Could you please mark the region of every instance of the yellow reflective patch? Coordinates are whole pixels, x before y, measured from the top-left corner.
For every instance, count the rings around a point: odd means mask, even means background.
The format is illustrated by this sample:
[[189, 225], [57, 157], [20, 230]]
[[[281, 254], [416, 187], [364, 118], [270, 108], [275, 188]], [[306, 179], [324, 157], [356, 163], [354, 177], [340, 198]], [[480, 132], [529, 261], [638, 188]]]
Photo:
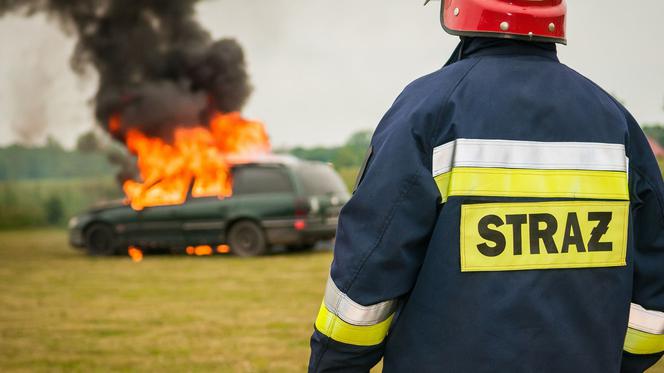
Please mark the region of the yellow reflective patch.
[[624, 350], [633, 354], [652, 354], [664, 351], [664, 335], [649, 334], [632, 328], [628, 328], [624, 345]]
[[564, 202], [508, 203], [475, 204], [462, 206], [460, 240], [461, 270], [466, 272], [599, 267], [625, 266], [629, 215], [629, 202], [587, 201]]
[[347, 323], [329, 311], [323, 301], [318, 316], [315, 323], [316, 329], [320, 332], [336, 341], [343, 343], [360, 346], [371, 346], [380, 344], [386, 336], [394, 315], [392, 315], [386, 320], [375, 325], [367, 326], [358, 326]]
[[435, 179], [444, 202], [451, 196], [487, 196], [510, 197], [559, 198], [575, 198], [625, 200], [629, 200], [628, 181], [627, 173], [616, 171], [549, 170], [525, 169], [479, 168], [470, 168], [458, 167], [447, 173], [436, 176]]
[[449, 172], [442, 174], [435, 177], [434, 179], [441, 193], [442, 198], [442, 202], [446, 202], [447, 199], [449, 194], [449, 185], [451, 180], [452, 174], [452, 172]]

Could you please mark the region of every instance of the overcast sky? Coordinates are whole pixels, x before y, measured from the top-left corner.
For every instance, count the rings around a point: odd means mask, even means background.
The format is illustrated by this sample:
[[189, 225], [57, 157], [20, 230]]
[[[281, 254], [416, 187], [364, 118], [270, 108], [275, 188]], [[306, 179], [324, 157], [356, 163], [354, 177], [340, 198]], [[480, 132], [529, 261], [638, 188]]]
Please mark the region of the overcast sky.
[[[442, 66], [458, 40], [444, 33], [438, 23], [438, 3], [423, 8], [421, 0], [396, 1], [374, 0], [213, 0], [201, 3], [198, 8], [199, 20], [216, 37], [235, 37], [244, 45], [255, 91], [245, 110], [246, 116], [265, 121], [275, 146], [330, 144], [342, 143], [353, 131], [373, 128], [403, 87], [411, 81]], [[16, 141], [28, 125], [38, 134], [30, 140], [39, 143], [48, 133], [70, 147], [79, 134], [91, 128], [94, 121], [89, 101], [94, 93], [96, 82], [93, 74], [86, 79], [76, 75], [69, 69], [69, 57], [75, 41], [61, 33], [56, 25], [39, 16], [28, 19], [10, 16], [0, 19], [0, 141], [2, 145]], [[559, 47], [561, 60], [595, 81], [622, 100], [641, 123], [664, 122], [664, 28], [661, 24], [664, 8], [662, 0], [643, 0], [627, 3], [616, 0], [569, 0], [568, 45]]]

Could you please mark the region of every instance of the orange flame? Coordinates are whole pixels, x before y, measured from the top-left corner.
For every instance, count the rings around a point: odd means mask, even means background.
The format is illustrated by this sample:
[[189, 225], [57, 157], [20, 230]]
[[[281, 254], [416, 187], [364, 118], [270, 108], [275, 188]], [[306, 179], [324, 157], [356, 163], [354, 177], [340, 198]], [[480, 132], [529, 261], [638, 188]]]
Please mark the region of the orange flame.
[[[230, 170], [231, 160], [235, 163], [246, 161], [270, 151], [269, 139], [262, 123], [243, 119], [239, 113], [222, 114], [217, 112], [212, 118], [208, 127], [201, 126], [175, 129], [173, 143], [168, 143], [160, 138], [150, 137], [135, 129], [128, 130], [126, 134], [126, 145], [131, 152], [137, 155], [142, 182], [131, 180], [125, 182], [123, 188], [129, 202], [136, 211], [150, 206], [181, 204], [185, 202], [190, 188], [192, 197], [205, 197], [216, 196], [222, 199], [232, 194]], [[118, 116], [112, 116], [109, 125], [110, 130], [123, 128]]]
[[213, 250], [211, 246], [205, 245], [201, 245], [199, 246], [188, 246], [186, 249], [187, 254], [189, 255], [204, 256], [208, 256], [213, 254]]
[[133, 246], [129, 246], [128, 250], [128, 254], [131, 258], [133, 262], [141, 262], [143, 259], [143, 254], [142, 250], [137, 247]]
[[121, 130], [122, 126], [121, 123], [120, 116], [116, 114], [110, 117], [108, 127], [111, 133], [117, 133]]
[[228, 245], [223, 244], [218, 246], [217, 247], [217, 253], [222, 254], [226, 254], [230, 252], [230, 246]]

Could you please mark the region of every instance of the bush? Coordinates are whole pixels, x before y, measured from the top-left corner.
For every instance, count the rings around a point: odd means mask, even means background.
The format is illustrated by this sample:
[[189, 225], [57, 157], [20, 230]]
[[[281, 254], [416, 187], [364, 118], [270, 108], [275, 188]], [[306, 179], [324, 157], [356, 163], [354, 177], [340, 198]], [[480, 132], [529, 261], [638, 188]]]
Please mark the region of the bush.
[[86, 209], [98, 201], [122, 198], [122, 192], [112, 176], [101, 178], [67, 179], [64, 180], [56, 179], [31, 180], [4, 182], [0, 182], [0, 229], [5, 229], [48, 226], [48, 225], [63, 226], [70, 217]]
[[60, 224], [63, 220], [64, 215], [63, 206], [61, 199], [57, 195], [53, 195], [47, 199], [45, 203], [44, 210], [46, 217], [46, 221], [51, 225], [56, 225]]

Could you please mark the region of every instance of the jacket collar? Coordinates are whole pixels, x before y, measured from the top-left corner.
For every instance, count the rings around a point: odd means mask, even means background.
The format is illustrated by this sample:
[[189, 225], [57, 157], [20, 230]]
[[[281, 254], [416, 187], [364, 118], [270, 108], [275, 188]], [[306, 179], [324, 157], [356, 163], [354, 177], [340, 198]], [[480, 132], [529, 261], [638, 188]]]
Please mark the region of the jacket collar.
[[517, 40], [479, 37], [461, 37], [461, 41], [446, 64], [446, 66], [455, 62], [466, 59], [492, 55], [526, 55], [539, 56], [554, 61], [558, 62], [556, 43], [529, 42]]

